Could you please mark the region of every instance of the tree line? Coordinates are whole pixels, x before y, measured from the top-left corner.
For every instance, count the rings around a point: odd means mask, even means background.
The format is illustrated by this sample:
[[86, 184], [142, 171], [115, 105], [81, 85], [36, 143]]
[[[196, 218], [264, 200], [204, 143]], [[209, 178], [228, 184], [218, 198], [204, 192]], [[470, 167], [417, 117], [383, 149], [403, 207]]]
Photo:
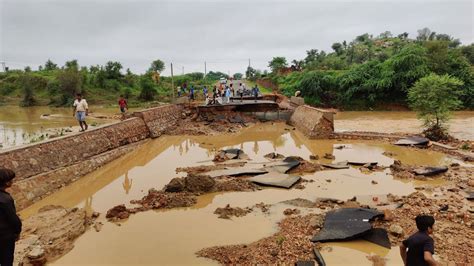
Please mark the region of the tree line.
[[294, 94], [298, 89], [309, 104], [325, 107], [337, 107], [349, 109], [368, 109], [387, 104], [409, 105], [408, 91], [416, 82], [425, 77], [438, 78], [446, 75], [456, 81], [460, 103], [459, 108], [474, 108], [474, 44], [462, 45], [460, 41], [447, 34], [434, 32], [427, 28], [418, 31], [418, 35], [414, 38], [409, 38], [409, 34], [405, 32], [394, 36], [391, 32], [387, 31], [375, 36], [367, 34], [363, 34], [350, 41], [335, 42], [332, 46], [332, 52], [327, 52], [314, 49], [306, 51], [306, 57], [299, 60], [295, 59], [290, 62], [284, 57], [274, 57], [269, 63], [270, 72], [262, 72], [249, 67], [246, 72], [247, 77], [254, 80], [259, 79], [268, 79], [278, 86], [281, 92], [289, 96]]

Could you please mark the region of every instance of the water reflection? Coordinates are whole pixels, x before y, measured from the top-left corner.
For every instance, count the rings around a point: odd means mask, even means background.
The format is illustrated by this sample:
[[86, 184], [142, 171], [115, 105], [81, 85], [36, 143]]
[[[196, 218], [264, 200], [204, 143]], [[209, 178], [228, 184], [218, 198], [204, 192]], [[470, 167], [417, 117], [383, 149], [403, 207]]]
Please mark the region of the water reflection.
[[[215, 245], [247, 243], [269, 235], [276, 230], [277, 221], [281, 219], [283, 210], [288, 207], [278, 203], [287, 199], [300, 198], [314, 200], [318, 197], [327, 197], [345, 199], [358, 195], [372, 194], [376, 191], [381, 194], [390, 192], [399, 195], [405, 195], [415, 191], [413, 182], [409, 181], [401, 182], [393, 178], [388, 171], [363, 174], [356, 167], [344, 170], [324, 171], [306, 175], [303, 178], [314, 181], [306, 184], [304, 190], [292, 189], [288, 190], [268, 188], [253, 192], [212, 193], [200, 196], [196, 205], [192, 207], [170, 210], [151, 211], [134, 215], [119, 227], [106, 221], [100, 233], [90, 230], [77, 241], [73, 250], [56, 263], [61, 264], [79, 263], [108, 264], [121, 263], [176, 264], [214, 264], [212, 261], [196, 258], [194, 253], [201, 248]], [[218, 150], [231, 147], [243, 149], [250, 157], [252, 162], [265, 161], [264, 155], [271, 152], [301, 156], [307, 160], [311, 154], [322, 156], [326, 153], [333, 153], [338, 160], [371, 158], [378, 161], [382, 165], [390, 165], [394, 160], [381, 154], [388, 149], [406, 163], [439, 165], [450, 162], [443, 154], [427, 151], [420, 151], [398, 147], [385, 143], [359, 141], [341, 142], [334, 140], [309, 140], [297, 131], [293, 131], [284, 124], [259, 125], [247, 128], [236, 134], [213, 136], [165, 136], [148, 141], [128, 154], [110, 163], [21, 212], [22, 217], [26, 217], [34, 213], [42, 206], [50, 204], [59, 204], [69, 207], [78, 206], [87, 208], [88, 212], [95, 211], [104, 213], [113, 206], [120, 204], [129, 204], [130, 200], [143, 197], [150, 188], [162, 189], [172, 178], [185, 175], [183, 173], [176, 173], [175, 168], [208, 164], [212, 164], [212, 158]], [[274, 205], [269, 214], [253, 213], [245, 217], [228, 220], [218, 219], [213, 213], [216, 208], [227, 205], [243, 207], [250, 206], [261, 202]], [[333, 147], [346, 144], [352, 148], [338, 150]], [[123, 249], [129, 251], [126, 256], [119, 255]], [[378, 186], [371, 185], [372, 180], [378, 181]]]

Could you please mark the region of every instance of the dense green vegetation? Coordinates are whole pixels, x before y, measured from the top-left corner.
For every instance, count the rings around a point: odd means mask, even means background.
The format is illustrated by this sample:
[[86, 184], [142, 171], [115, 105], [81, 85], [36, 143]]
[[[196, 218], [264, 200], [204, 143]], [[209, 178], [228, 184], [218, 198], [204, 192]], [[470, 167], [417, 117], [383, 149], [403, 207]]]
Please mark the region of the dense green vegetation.
[[268, 63], [272, 73], [266, 73], [250, 68], [246, 72], [247, 77], [253, 80], [258, 79], [268, 79], [278, 86], [281, 92], [289, 96], [300, 90], [307, 103], [324, 107], [340, 107], [348, 109], [358, 109], [385, 108], [390, 105], [407, 106], [407, 97], [408, 91], [417, 81], [432, 74], [443, 75], [448, 75], [454, 80], [461, 83], [459, 97], [462, 103], [461, 108], [474, 108], [474, 44], [462, 46], [459, 41], [446, 34], [438, 34], [426, 28], [418, 31], [418, 36], [414, 39], [408, 38], [408, 33], [404, 33], [394, 36], [389, 32], [385, 32], [375, 37], [368, 34], [361, 35], [349, 42], [345, 41], [332, 44], [333, 52], [328, 53], [314, 49], [307, 51], [306, 57], [301, 60], [292, 60], [290, 67], [284, 57], [275, 57]]
[[[80, 66], [76, 60], [67, 61], [64, 66], [60, 67], [49, 59], [44, 65], [39, 67], [37, 71], [32, 71], [30, 67], [26, 67], [25, 70], [11, 70], [5, 73], [0, 73], [0, 103], [19, 104], [23, 106], [44, 105], [66, 106], [72, 104], [75, 92], [81, 92], [91, 104], [115, 104], [120, 94], [128, 98], [131, 106], [138, 106], [150, 101], [170, 101], [173, 94], [171, 77], [160, 77], [159, 73], [164, 70], [165, 66], [161, 60], [156, 60], [152, 62], [148, 71], [140, 75], [132, 73], [128, 68], [124, 71], [120, 62], [109, 61], [104, 65], [88, 66]], [[222, 77], [228, 77], [224, 73], [210, 71], [206, 77], [201, 73], [190, 73], [173, 77], [175, 88], [186, 83], [188, 87], [192, 85], [198, 88], [204, 85], [211, 86]]]

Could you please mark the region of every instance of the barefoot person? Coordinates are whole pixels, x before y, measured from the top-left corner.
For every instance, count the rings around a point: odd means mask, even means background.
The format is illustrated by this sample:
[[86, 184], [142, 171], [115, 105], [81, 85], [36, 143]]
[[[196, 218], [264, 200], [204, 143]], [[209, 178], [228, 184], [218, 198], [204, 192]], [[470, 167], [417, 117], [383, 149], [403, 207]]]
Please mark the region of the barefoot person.
[[88, 126], [85, 120], [86, 120], [86, 116], [88, 115], [88, 105], [86, 100], [82, 98], [82, 97], [81, 93], [77, 93], [76, 96], [76, 100], [75, 100], [73, 105], [74, 107], [74, 111], [73, 116], [75, 116], [78, 121], [81, 128], [81, 132], [87, 130]]
[[22, 226], [21, 220], [16, 213], [16, 210], [13, 198], [10, 195], [6, 190], [8, 188], [12, 185], [12, 181], [16, 174], [12, 170], [0, 168], [0, 265], [5, 266], [9, 266], [13, 265], [15, 243], [19, 238], [21, 232]]
[[405, 266], [435, 266], [439, 264], [433, 259], [434, 249], [434, 240], [430, 236], [433, 232], [433, 228], [435, 221], [433, 216], [425, 215], [420, 215], [415, 218], [417, 228], [420, 230], [409, 237], [409, 238], [403, 241], [400, 247], [400, 254]]

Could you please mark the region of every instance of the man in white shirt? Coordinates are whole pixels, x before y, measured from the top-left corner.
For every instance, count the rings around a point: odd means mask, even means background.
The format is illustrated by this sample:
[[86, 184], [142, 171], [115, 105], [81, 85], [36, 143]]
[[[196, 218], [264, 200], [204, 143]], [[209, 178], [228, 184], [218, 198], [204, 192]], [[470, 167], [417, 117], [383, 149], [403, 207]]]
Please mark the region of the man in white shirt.
[[74, 107], [74, 111], [73, 116], [75, 116], [78, 121], [81, 128], [81, 132], [86, 130], [88, 129], [88, 125], [86, 123], [86, 117], [88, 114], [88, 105], [85, 99], [82, 99], [82, 95], [80, 93], [76, 93], [76, 98], [73, 105]]

